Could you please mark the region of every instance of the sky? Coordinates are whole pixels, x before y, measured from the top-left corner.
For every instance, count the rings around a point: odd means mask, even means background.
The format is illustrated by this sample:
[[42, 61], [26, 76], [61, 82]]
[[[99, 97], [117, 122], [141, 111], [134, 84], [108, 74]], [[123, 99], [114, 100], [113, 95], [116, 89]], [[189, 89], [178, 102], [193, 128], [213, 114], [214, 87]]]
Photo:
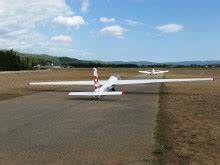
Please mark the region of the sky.
[[90, 60], [119, 61], [138, 61], [169, 62], [199, 60], [220, 60], [220, 0], [0, 0], [0, 49], [13, 49], [21, 52], [47, 54], [58, 56], [67, 56], [81, 59]]

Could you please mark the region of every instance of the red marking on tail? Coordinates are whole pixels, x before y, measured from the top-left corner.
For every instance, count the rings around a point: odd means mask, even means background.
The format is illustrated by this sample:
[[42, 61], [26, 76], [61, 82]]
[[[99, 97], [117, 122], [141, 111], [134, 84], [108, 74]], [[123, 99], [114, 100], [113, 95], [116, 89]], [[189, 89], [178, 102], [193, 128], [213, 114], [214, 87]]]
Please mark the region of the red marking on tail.
[[93, 79], [94, 83], [94, 89], [95, 91], [98, 87], [99, 89], [99, 81], [97, 76], [94, 76], [94, 81]]
[[122, 92], [122, 95], [125, 95], [124, 89]]
[[100, 89], [100, 84], [99, 83], [97, 69], [95, 68], [93, 68], [94, 80], [93, 78], [94, 84], [94, 91], [96, 91], [99, 87]]

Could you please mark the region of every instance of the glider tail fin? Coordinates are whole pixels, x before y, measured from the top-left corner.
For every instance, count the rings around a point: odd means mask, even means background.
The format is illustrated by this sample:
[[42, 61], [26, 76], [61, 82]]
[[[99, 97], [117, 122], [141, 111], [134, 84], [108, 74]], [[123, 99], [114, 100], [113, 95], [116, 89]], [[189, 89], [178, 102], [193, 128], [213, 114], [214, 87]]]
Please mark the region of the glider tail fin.
[[93, 68], [94, 80], [93, 78], [94, 84], [94, 91], [97, 91], [98, 87], [99, 89], [100, 87], [98, 76], [97, 69], [95, 68]]

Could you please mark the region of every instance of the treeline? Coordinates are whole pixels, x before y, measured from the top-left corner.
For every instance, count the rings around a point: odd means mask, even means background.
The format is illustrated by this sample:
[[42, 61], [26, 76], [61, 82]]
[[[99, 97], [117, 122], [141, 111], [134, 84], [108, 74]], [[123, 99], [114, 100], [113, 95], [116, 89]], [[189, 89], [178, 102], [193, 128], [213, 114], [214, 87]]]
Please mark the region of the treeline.
[[164, 64], [157, 64], [145, 65], [125, 63], [110, 63], [99, 61], [80, 60], [75, 58], [65, 57], [57, 57], [44, 54], [39, 55], [35, 54], [29, 54], [16, 52], [12, 50], [0, 50], [0, 71], [12, 71], [32, 69], [42, 69], [53, 68], [53, 66], [58, 66], [62, 68], [83, 68], [102, 67], [123, 68], [127, 67], [128, 68], [135, 68], [139, 67], [148, 68], [183, 68], [190, 67], [194, 68], [199, 67], [220, 67], [220, 65], [219, 64], [213, 65], [187, 65], [189, 66], [184, 65]]
[[86, 62], [80, 62], [78, 63], [62, 63], [61, 66], [65, 68], [85, 68], [100, 67], [104, 67], [119, 68], [126, 68], [124, 67], [131, 68], [135, 68], [140, 67], [134, 64], [112, 64], [102, 63]]
[[101, 67], [116, 67], [114, 68], [119, 67], [119, 68], [122, 67], [128, 67], [132, 68], [139, 67], [138, 65], [134, 64], [121, 64], [107, 63], [99, 61], [80, 60], [78, 59], [66, 57], [59, 57], [60, 65], [61, 67], [66, 68], [84, 68]]
[[167, 64], [157, 64], [153, 65], [146, 65], [148, 66], [144, 65], [140, 66], [141, 67], [158, 68], [199, 68], [214, 67], [220, 67], [220, 64], [215, 64], [209, 65], [211, 64], [207, 65], [198, 65], [194, 64], [188, 65], [177, 65], [171, 64], [173, 65]]
[[20, 57], [15, 51], [11, 50], [3, 51], [4, 50], [0, 51], [0, 71], [16, 71], [21, 70], [34, 69], [37, 63], [47, 63], [42, 59], [36, 59], [38, 60], [28, 57]]
[[47, 60], [41, 57], [32, 57], [22, 56], [18, 55], [21, 53], [18, 53], [12, 50], [1, 50], [0, 53], [0, 71], [13, 71], [24, 70], [28, 70], [37, 69], [37, 66], [50, 66], [52, 65], [52, 61], [51, 60]]
[[12, 50], [8, 51], [0, 51], [0, 70], [3, 71], [15, 71], [23, 69], [24, 66], [23, 65], [19, 56], [17, 56], [16, 52], [15, 52]]
[[0, 53], [0, 71], [12, 71], [38, 69], [42, 69], [51, 68], [54, 66], [52, 65], [57, 65], [63, 68], [82, 68], [103, 67], [128, 67], [133, 68], [138, 67], [138, 65], [132, 64], [114, 64], [101, 62], [93, 61], [79, 60], [74, 58], [64, 57], [54, 57], [46, 55], [38, 55], [40, 56], [32, 55], [28, 55], [22, 54], [18, 52], [18, 53], [12, 50], [1, 50]]

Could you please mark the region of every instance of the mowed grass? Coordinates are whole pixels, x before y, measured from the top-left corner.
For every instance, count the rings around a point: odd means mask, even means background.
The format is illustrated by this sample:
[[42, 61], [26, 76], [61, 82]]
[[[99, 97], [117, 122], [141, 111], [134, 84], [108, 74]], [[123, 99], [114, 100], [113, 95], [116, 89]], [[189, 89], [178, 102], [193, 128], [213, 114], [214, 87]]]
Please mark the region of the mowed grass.
[[[74, 68], [74, 69], [52, 70], [40, 72], [28, 73], [6, 74], [0, 74], [0, 100], [2, 100], [20, 96], [25, 95], [32, 94], [38, 92], [40, 91], [38, 90], [53, 90], [61, 88], [62, 87], [44, 86], [39, 87], [29, 86], [28, 84], [29, 82], [38, 81], [49, 81], [82, 80], [93, 80], [93, 72], [91, 68], [85, 69]], [[118, 73], [123, 78], [131, 77], [138, 74], [138, 69], [122, 68], [98, 68], [99, 78], [102, 79], [106, 79], [114, 73]], [[91, 89], [92, 91], [92, 86]]]
[[215, 82], [203, 82], [181, 83], [162, 84], [160, 92], [160, 109], [157, 118], [157, 126], [155, 134], [156, 140], [157, 142], [155, 148], [154, 153], [158, 159], [158, 164], [219, 164], [220, 160], [220, 87], [220, 69], [173, 69], [170, 73], [166, 75], [166, 78], [181, 77], [215, 77]]

